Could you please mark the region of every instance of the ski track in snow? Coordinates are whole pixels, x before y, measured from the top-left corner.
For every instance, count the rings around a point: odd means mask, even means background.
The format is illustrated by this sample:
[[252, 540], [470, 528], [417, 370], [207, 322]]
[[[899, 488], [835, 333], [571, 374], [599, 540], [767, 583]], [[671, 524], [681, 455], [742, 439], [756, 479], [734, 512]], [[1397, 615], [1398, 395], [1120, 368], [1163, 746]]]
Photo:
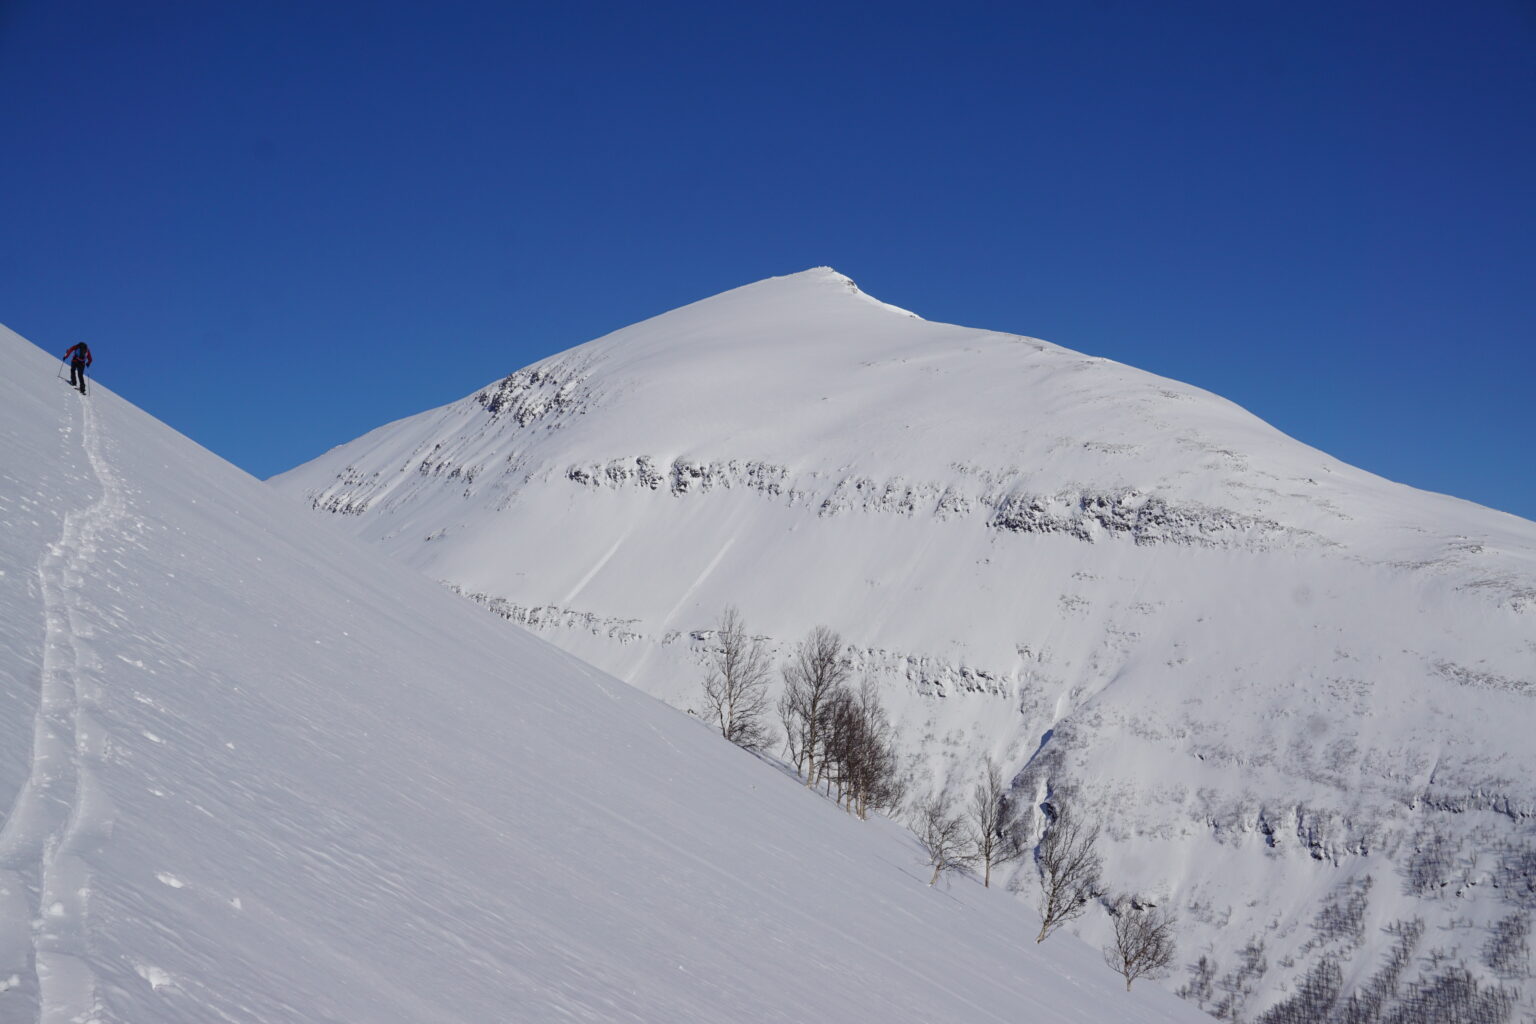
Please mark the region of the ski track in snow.
[[101, 537], [124, 515], [123, 487], [103, 455], [92, 406], [81, 400], [81, 445], [101, 490], [98, 499], [88, 507], [67, 512], [59, 539], [45, 550], [37, 565], [44, 607], [43, 655], [29, 774], [0, 830], [0, 975], [15, 978], [16, 993], [31, 1009], [38, 1024], [70, 1024], [99, 1021], [95, 977], [88, 961], [89, 857], [110, 835], [113, 815], [92, 769], [105, 752], [105, 733], [91, 712], [98, 705], [101, 664], [92, 647], [92, 613], [80, 589], [89, 576]]
[[698, 591], [703, 583], [710, 578], [735, 543], [735, 538], [731, 537], [721, 548], [705, 568], [683, 594], [661, 621], [664, 626], [669, 626]]
[[[678, 614], [685, 608], [704, 582], [711, 577], [735, 542], [734, 536], [726, 542], [683, 594], [661, 621], [664, 627], [673, 622]], [[655, 645], [648, 645], [628, 678], [638, 678], [656, 651]]]
[[578, 582], [562, 600], [562, 604], [568, 606], [586, 586], [608, 563], [624, 544], [628, 537], [627, 531], [617, 538], [608, 550]]

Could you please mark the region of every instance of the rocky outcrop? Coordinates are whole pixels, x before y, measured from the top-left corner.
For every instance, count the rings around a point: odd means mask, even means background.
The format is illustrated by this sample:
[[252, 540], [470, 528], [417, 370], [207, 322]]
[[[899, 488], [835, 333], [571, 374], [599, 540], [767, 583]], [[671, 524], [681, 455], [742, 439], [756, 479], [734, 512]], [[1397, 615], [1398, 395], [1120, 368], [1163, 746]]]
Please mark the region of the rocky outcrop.
[[1223, 509], [1190, 504], [1178, 505], [1160, 496], [1133, 489], [1102, 492], [1084, 490], [1041, 495], [1008, 489], [1007, 484], [1018, 477], [1018, 470], [985, 474], [999, 489], [970, 493], [946, 483], [851, 476], [832, 481], [816, 473], [794, 478], [786, 465], [753, 460], [679, 458], [663, 466], [652, 456], [642, 455], [569, 466], [564, 479], [587, 488], [636, 487], [680, 497], [726, 490], [747, 490], [790, 506], [810, 506], [821, 519], [849, 514], [885, 514], [909, 517], [926, 516], [941, 521], [979, 519], [986, 527], [1007, 534], [1059, 534], [1087, 542], [1123, 538], [1140, 545], [1163, 544], [1267, 549], [1283, 543], [1320, 547], [1331, 544], [1315, 533], [1285, 526], [1276, 521]]
[[591, 397], [583, 385], [588, 377], [584, 369], [576, 360], [557, 360], [534, 367], [522, 369], [510, 374], [494, 385], [476, 394], [473, 398], [491, 417], [509, 419], [521, 427], [580, 411]]

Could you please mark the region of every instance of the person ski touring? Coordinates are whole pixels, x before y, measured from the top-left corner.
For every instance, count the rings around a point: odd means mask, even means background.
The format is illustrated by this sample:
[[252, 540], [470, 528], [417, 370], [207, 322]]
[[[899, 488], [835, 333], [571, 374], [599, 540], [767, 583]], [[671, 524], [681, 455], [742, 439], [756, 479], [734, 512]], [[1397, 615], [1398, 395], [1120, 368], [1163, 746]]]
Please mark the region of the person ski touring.
[[86, 394], [85, 370], [93, 361], [89, 346], [84, 342], [80, 342], [68, 349], [63, 358], [70, 361], [71, 372], [69, 382], [71, 386], [77, 387], [82, 394]]

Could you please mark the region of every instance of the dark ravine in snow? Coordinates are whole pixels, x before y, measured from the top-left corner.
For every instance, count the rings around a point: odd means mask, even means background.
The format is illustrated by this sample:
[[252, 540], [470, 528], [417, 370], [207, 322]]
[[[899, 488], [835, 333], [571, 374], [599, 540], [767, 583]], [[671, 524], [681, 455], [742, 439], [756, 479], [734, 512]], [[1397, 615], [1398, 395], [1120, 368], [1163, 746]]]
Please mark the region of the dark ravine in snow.
[[[387, 425], [273, 481], [307, 508], [676, 707], [696, 707], [706, 632], [728, 602], [781, 653], [818, 622], [840, 630], [859, 669], [879, 680], [925, 786], [965, 789], [987, 753], [999, 757], [1031, 799], [1074, 800], [1104, 820], [1115, 886], [1182, 908], [1188, 970], [1167, 982], [1210, 1011], [1225, 986], [1243, 1020], [1285, 1003], [1324, 961], [1342, 966], [1346, 998], [1406, 948], [1393, 985], [1377, 984], [1378, 1015], [1455, 981], [1447, 966], [1463, 963], [1478, 986], [1522, 988], [1488, 946], [1536, 909], [1536, 523], [1392, 483], [1296, 442], [1229, 402], [1189, 386], [1023, 336], [927, 322], [868, 297], [825, 268], [750, 285], [637, 324], [517, 371], [456, 403]], [[1360, 928], [1329, 929], [1340, 901]], [[1102, 917], [1081, 926], [1086, 939], [1103, 938]]]

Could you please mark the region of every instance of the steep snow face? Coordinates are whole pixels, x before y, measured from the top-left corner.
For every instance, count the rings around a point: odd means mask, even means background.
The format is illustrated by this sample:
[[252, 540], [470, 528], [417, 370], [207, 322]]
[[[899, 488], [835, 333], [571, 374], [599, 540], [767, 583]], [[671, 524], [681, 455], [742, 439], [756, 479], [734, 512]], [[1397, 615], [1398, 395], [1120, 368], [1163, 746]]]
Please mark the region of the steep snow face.
[[[984, 754], [1000, 757], [1031, 800], [1074, 801], [1104, 819], [1115, 885], [1182, 907], [1186, 949], [1209, 952], [1216, 976], [1175, 978], [1201, 1006], [1251, 1014], [1289, 993], [1313, 963], [1345, 964], [1346, 991], [1367, 982], [1396, 940], [1384, 927], [1422, 916], [1429, 923], [1399, 981], [1403, 991], [1460, 958], [1487, 985], [1513, 980], [1483, 963], [1495, 921], [1525, 920], [1536, 900], [1536, 524], [1389, 482], [1293, 441], [1228, 401], [1186, 385], [1026, 337], [929, 322], [864, 296], [847, 278], [823, 268], [747, 286], [646, 321], [533, 364], [456, 403], [381, 428], [274, 481], [335, 522], [595, 664], [680, 707], [695, 707], [710, 626], [728, 603], [781, 654], [818, 622], [841, 631], [857, 671], [879, 680], [926, 785], [959, 787], [973, 778]], [[1348, 929], [1323, 924], [1338, 905], [1359, 909]]]
[[858, 822], [697, 723], [380, 557], [98, 387], [88, 400], [52, 382], [56, 362], [0, 329], [0, 747], [0, 1021], [131, 1022], [714, 1021], [1192, 1021], [1194, 1013], [1154, 987], [1127, 995], [1093, 950], [1069, 940], [1035, 948], [1026, 908], [966, 881], [929, 890], [919, 852], [896, 825]]

